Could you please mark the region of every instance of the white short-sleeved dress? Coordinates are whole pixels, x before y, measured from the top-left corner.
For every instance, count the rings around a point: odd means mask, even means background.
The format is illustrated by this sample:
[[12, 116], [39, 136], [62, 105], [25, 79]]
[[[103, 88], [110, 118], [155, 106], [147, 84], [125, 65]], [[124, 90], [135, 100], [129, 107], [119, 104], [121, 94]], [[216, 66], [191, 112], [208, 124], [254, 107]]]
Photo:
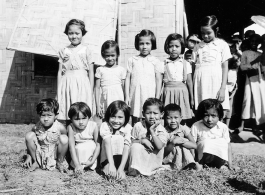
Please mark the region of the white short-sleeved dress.
[[[230, 51], [228, 44], [222, 39], [215, 38], [212, 42], [206, 43], [203, 41], [196, 45], [193, 51], [192, 57], [192, 61], [195, 62], [195, 66], [194, 81], [194, 93], [195, 107], [196, 111], [200, 102], [206, 99], [212, 98], [216, 99], [217, 94], [221, 87], [222, 79], [222, 63], [226, 61], [232, 57]], [[229, 95], [226, 87], [225, 94], [225, 99], [222, 105], [224, 109], [230, 109], [229, 100]]]
[[154, 97], [155, 97], [156, 89], [156, 79], [155, 74], [158, 73], [163, 73], [163, 65], [159, 59], [151, 55], [144, 57], [143, 57], [139, 55], [138, 56], [134, 56], [128, 59], [127, 67], [127, 71], [132, 74], [131, 75], [130, 88], [129, 95], [131, 102], [131, 115], [135, 116], [136, 117], [141, 117], [142, 115], [142, 107], [147, 98]]
[[58, 119], [65, 120], [69, 120], [68, 116], [68, 112], [70, 105], [76, 102], [85, 102], [90, 108], [92, 111], [92, 99], [93, 95], [88, 75], [89, 66], [92, 62], [91, 53], [89, 49], [85, 46], [81, 45], [74, 47], [71, 45], [63, 49], [59, 53], [59, 61], [62, 65], [62, 77], [58, 87], [57, 95], [59, 106], [59, 112]]
[[100, 79], [100, 84], [102, 91], [100, 102], [104, 111], [106, 111], [107, 107], [114, 101], [119, 100], [124, 101], [124, 94], [122, 86], [122, 81], [125, 80], [126, 76], [126, 69], [120, 66], [116, 66], [111, 68], [104, 66], [97, 68], [95, 76], [96, 78]]
[[[94, 131], [98, 129], [98, 127], [96, 123], [92, 121], [89, 121], [86, 127], [83, 131], [81, 131], [75, 128], [74, 125], [70, 124], [72, 128], [74, 133], [75, 147], [77, 157], [80, 164], [83, 163], [87, 162], [89, 159], [89, 158], [93, 157], [94, 152], [96, 148], [96, 144], [94, 140]], [[97, 164], [97, 159], [92, 166], [88, 167], [93, 170], [96, 168]], [[70, 164], [73, 168], [76, 168], [72, 160]], [[84, 165], [82, 165], [83, 167], [84, 169]]]

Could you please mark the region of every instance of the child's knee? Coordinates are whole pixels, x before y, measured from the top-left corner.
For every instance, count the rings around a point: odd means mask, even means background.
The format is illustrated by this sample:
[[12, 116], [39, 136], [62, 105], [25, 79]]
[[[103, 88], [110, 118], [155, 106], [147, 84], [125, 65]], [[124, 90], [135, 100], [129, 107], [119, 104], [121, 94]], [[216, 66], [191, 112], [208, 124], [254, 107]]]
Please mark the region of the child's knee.
[[59, 143], [63, 145], [67, 145], [68, 143], [68, 136], [66, 135], [60, 135], [59, 139]]
[[32, 141], [36, 139], [36, 134], [35, 133], [31, 131], [31, 132], [26, 133], [25, 138], [25, 139], [27, 142]]

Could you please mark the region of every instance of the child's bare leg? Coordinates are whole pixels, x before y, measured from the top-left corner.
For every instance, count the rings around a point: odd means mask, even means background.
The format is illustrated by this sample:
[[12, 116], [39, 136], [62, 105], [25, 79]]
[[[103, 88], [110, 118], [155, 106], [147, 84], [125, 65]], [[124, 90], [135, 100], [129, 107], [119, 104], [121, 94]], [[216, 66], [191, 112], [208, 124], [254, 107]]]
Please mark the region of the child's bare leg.
[[63, 170], [64, 172], [62, 164], [64, 160], [64, 158], [68, 150], [68, 139], [67, 135], [60, 135], [59, 140], [59, 142], [57, 152], [57, 167], [61, 173]]
[[239, 132], [236, 133], [239, 133], [243, 131], [244, 129], [244, 122], [246, 121], [242, 120], [241, 121], [241, 125], [235, 130]]
[[226, 124], [228, 127], [229, 129], [230, 122], [230, 118], [226, 118]]
[[25, 137], [25, 139], [27, 150], [27, 157], [25, 161], [22, 165], [25, 167], [29, 168], [30, 171], [34, 171], [35, 169], [39, 167], [39, 166], [36, 160], [36, 146], [34, 142], [38, 141], [37, 140], [37, 138], [34, 132], [28, 132]]

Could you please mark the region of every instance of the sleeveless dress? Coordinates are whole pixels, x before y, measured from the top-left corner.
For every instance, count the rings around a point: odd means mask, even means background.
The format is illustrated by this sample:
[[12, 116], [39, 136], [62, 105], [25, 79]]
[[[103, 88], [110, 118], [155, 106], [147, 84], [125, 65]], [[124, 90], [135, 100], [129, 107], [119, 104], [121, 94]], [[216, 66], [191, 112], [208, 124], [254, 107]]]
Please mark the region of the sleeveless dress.
[[92, 99], [93, 95], [88, 75], [89, 66], [92, 62], [91, 53], [87, 47], [82, 45], [78, 45], [75, 49], [74, 47], [70, 45], [63, 49], [59, 53], [59, 61], [62, 65], [62, 77], [58, 87], [57, 95], [59, 106], [59, 112], [58, 119], [63, 120], [69, 120], [68, 111], [71, 105], [76, 102], [85, 102], [90, 108], [92, 111]]
[[95, 77], [100, 79], [100, 84], [102, 91], [101, 97], [100, 99], [100, 103], [102, 107], [104, 112], [106, 112], [107, 107], [114, 101], [119, 100], [124, 101], [124, 94], [122, 86], [122, 80], [125, 80], [126, 76], [126, 71], [124, 67], [118, 66], [110, 68], [104, 67], [106, 66], [102, 66], [97, 68], [96, 72]]
[[[230, 51], [228, 44], [224, 41], [220, 39], [216, 38], [215, 40], [210, 42], [211, 43], [206, 43], [203, 41], [196, 45], [193, 51], [192, 57], [192, 61], [196, 64], [194, 76], [194, 93], [195, 107], [196, 111], [200, 102], [206, 99], [211, 98], [216, 99], [217, 94], [221, 86], [222, 80], [222, 63], [226, 61], [232, 57]], [[225, 97], [224, 102], [222, 102], [223, 109], [230, 109], [228, 89], [226, 87], [225, 93]]]

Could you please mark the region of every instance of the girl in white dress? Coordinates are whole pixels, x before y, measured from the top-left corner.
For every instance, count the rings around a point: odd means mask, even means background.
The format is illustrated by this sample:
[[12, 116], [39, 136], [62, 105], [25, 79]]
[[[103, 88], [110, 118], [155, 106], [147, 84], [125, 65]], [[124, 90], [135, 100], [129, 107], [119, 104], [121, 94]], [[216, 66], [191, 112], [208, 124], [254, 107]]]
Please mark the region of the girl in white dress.
[[[118, 44], [114, 41], [113, 40], [109, 40], [105, 42], [104, 42], [101, 49], [101, 54], [104, 59], [105, 59], [106, 63], [106, 65], [97, 68], [95, 76], [96, 78], [96, 86], [95, 91], [96, 103], [97, 115], [101, 118], [103, 117], [106, 110], [109, 105], [114, 101], [119, 100], [124, 101], [124, 83], [126, 76], [126, 71], [123, 67], [116, 64], [118, 58], [120, 53]], [[102, 91], [101, 97], [100, 94], [100, 87]]]
[[144, 29], [140, 33], [136, 35], [135, 40], [135, 48], [141, 53], [128, 59], [127, 68], [127, 73], [125, 85], [125, 102], [131, 107], [132, 123], [135, 124], [142, 116], [142, 107], [146, 99], [152, 97], [160, 98], [161, 93], [162, 80], [163, 66], [159, 59], [151, 55], [151, 50], [156, 50], [156, 40], [155, 36], [152, 31]]
[[97, 163], [97, 158], [100, 152], [99, 133], [97, 124], [94, 122], [89, 120], [91, 116], [91, 111], [87, 104], [83, 102], [77, 102], [72, 104], [69, 110], [68, 115], [72, 123], [68, 126], [69, 144], [69, 148], [71, 156], [72, 161], [71, 161], [70, 165], [74, 168], [75, 172], [82, 172], [84, 168], [88, 168], [92, 170], [96, 169]]
[[76, 102], [85, 102], [92, 109], [92, 103], [94, 79], [94, 73], [91, 55], [91, 53], [87, 47], [81, 44], [82, 38], [86, 33], [85, 26], [84, 22], [80, 20], [76, 19], [71, 19], [67, 24], [64, 32], [68, 37], [71, 44], [59, 51], [59, 62], [58, 79], [57, 77], [58, 84], [57, 97], [59, 105], [59, 112], [58, 119], [64, 123], [67, 119], [69, 123], [69, 120], [67, 113], [71, 105]]
[[222, 102], [223, 109], [229, 109], [229, 96], [227, 88], [226, 89], [228, 70], [228, 59], [232, 57], [230, 51], [229, 47], [227, 43], [221, 39], [217, 39], [218, 26], [218, 22], [216, 16], [208, 16], [203, 18], [200, 24], [203, 41], [196, 45], [193, 51], [192, 58], [193, 63], [195, 63], [194, 84], [194, 91], [195, 109], [196, 111], [200, 102], [205, 99], [212, 98], [216, 98], [220, 102]]

